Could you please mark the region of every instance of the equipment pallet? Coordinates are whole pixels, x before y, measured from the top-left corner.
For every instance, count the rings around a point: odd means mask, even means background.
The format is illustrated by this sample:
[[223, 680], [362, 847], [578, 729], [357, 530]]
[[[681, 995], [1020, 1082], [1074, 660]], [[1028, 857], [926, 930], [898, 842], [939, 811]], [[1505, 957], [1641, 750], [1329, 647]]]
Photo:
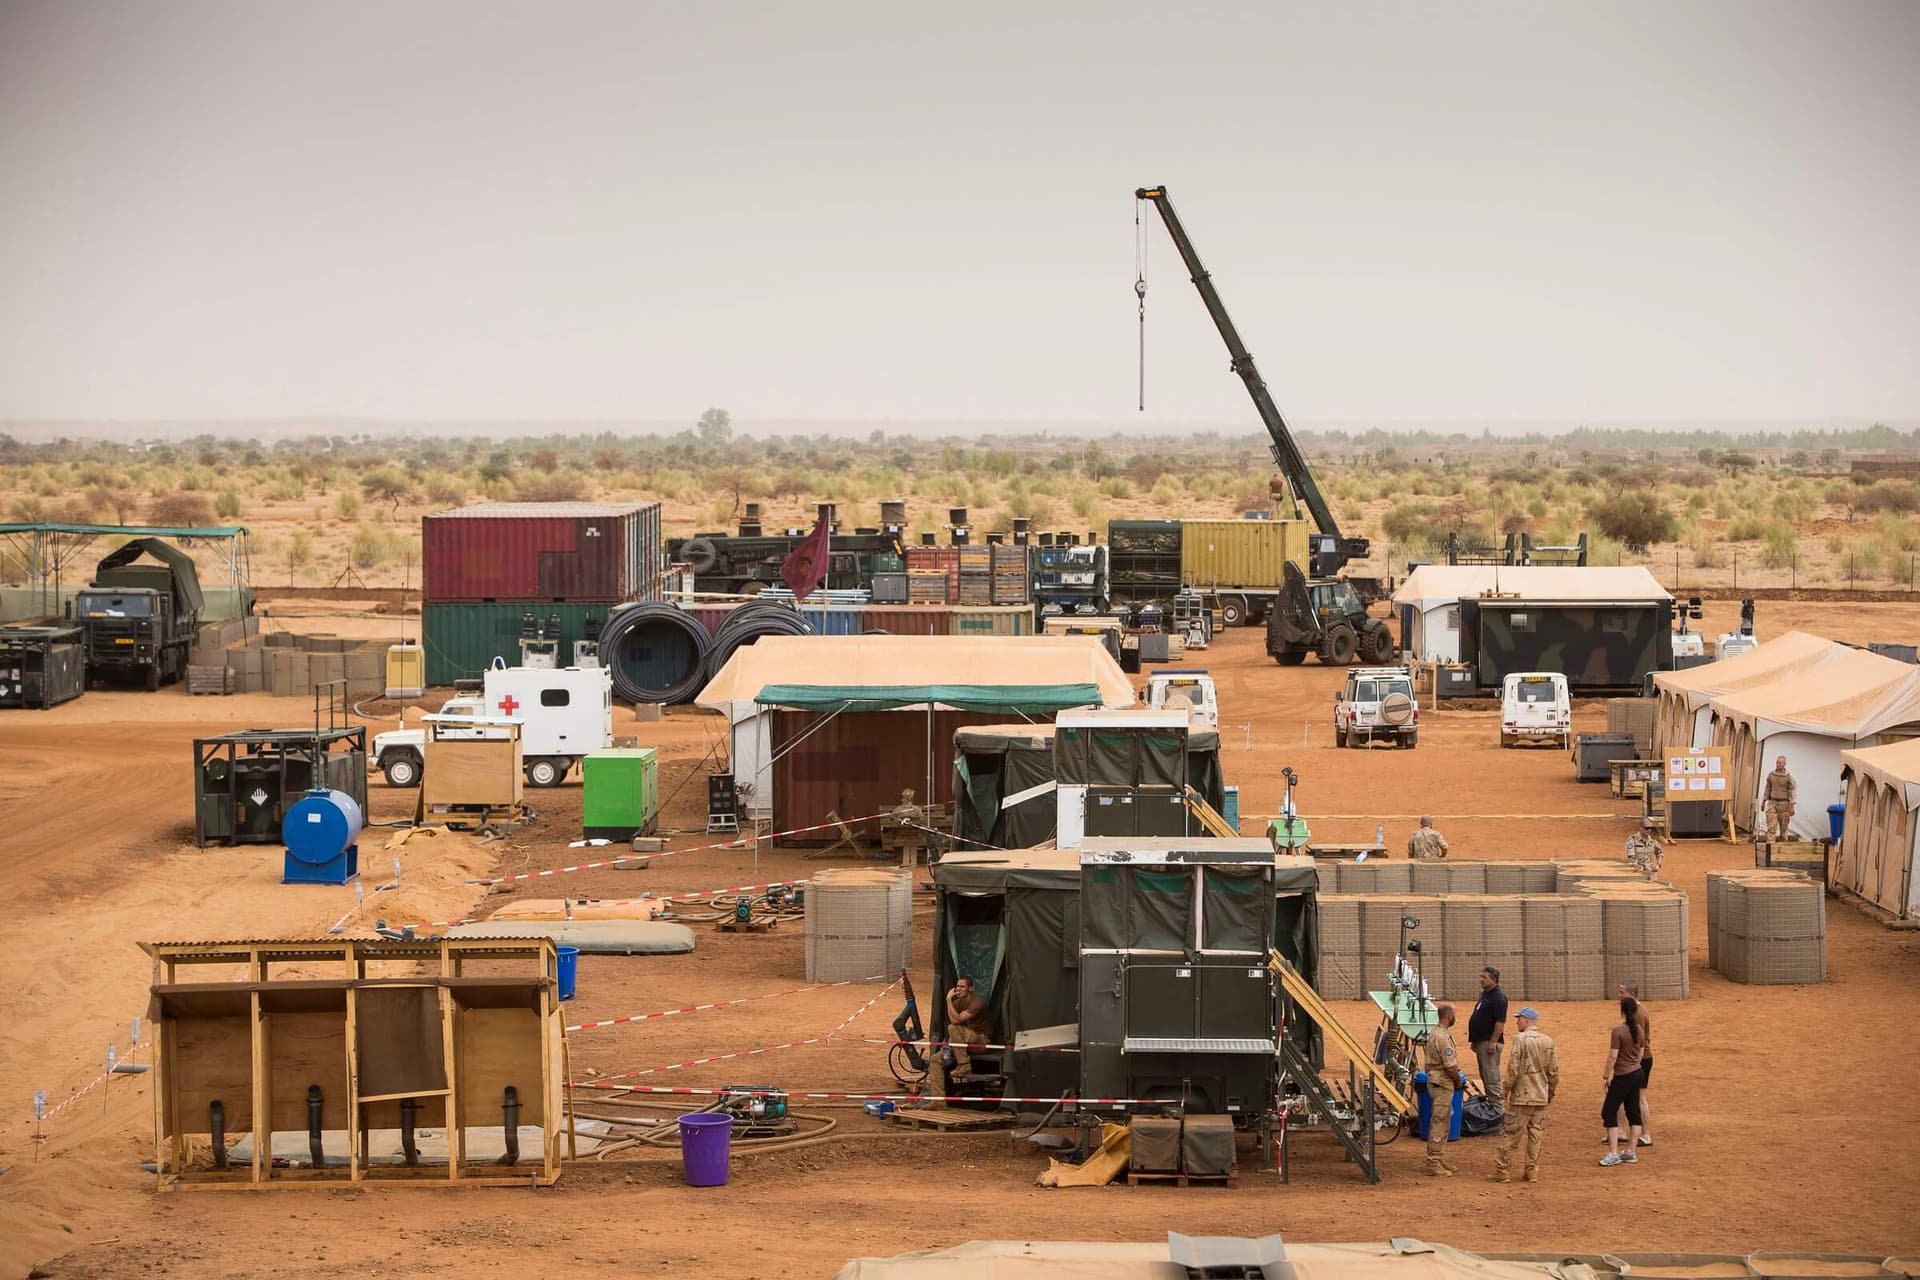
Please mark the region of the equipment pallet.
[[730, 919], [720, 921], [717, 926], [720, 931], [736, 933], [765, 933], [773, 931], [778, 922], [778, 917], [755, 917], [745, 921]]
[[935, 1110], [896, 1110], [882, 1116], [885, 1121], [900, 1127], [951, 1132], [962, 1131], [985, 1131], [1013, 1128], [1017, 1119], [1011, 1115], [992, 1113], [959, 1113]]
[[1128, 1172], [1127, 1183], [1130, 1187], [1145, 1184], [1168, 1184], [1186, 1187], [1193, 1185], [1234, 1187], [1238, 1185], [1238, 1171], [1224, 1175], [1198, 1175], [1176, 1173]]

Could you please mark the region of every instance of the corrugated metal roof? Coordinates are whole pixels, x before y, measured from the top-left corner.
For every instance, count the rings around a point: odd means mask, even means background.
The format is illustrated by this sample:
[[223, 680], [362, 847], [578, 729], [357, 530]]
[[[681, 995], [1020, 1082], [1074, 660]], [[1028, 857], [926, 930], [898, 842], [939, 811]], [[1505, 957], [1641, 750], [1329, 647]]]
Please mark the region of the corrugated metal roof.
[[658, 503], [538, 502], [483, 502], [429, 514], [426, 519], [465, 518], [495, 518], [604, 517], [625, 515], [656, 507]]
[[1628, 602], [1671, 600], [1671, 595], [1644, 566], [1535, 566], [1425, 565], [1414, 570], [1393, 594], [1392, 602], [1402, 604], [1470, 599], [1494, 592], [1535, 603], [1577, 603]]

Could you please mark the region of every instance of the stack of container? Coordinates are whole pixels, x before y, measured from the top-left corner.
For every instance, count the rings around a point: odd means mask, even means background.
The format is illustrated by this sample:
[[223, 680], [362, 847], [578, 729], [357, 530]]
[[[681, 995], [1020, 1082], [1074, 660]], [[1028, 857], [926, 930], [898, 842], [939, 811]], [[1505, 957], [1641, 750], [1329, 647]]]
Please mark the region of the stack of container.
[[907, 548], [906, 559], [909, 604], [947, 604], [957, 599], [961, 547], [920, 546]]
[[517, 666], [520, 640], [529, 624], [546, 638], [559, 640], [560, 662], [570, 665], [577, 642], [594, 638], [613, 610], [626, 603], [656, 599], [665, 568], [658, 503], [483, 503], [426, 516], [423, 520], [423, 626], [427, 684], [444, 687], [457, 679], [478, 677], [496, 655]]
[[976, 606], [993, 604], [993, 553], [995, 548], [986, 545], [976, 546], [957, 547], [959, 559], [957, 603]]

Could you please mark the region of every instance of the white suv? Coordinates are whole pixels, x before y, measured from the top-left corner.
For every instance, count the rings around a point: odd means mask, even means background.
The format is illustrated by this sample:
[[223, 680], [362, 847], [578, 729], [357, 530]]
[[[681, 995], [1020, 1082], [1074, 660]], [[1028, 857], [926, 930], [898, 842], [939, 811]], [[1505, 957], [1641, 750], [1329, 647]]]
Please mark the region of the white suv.
[[1376, 740], [1392, 740], [1398, 747], [1415, 748], [1418, 739], [1419, 713], [1410, 670], [1404, 667], [1363, 667], [1349, 669], [1344, 690], [1337, 694], [1334, 715], [1337, 747], [1366, 747]]

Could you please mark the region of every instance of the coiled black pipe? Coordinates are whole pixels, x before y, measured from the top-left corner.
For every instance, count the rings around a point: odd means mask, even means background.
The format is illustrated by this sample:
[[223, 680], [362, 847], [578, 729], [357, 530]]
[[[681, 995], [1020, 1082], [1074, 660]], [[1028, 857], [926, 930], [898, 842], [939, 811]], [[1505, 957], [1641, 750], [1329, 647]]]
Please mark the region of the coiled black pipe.
[[812, 628], [801, 613], [791, 605], [767, 601], [755, 601], [742, 605], [730, 612], [715, 631], [706, 661], [708, 678], [718, 673], [738, 648], [767, 636], [812, 634]]
[[[611, 616], [602, 631], [599, 643], [602, 663], [610, 669], [614, 694], [626, 702], [678, 704], [690, 701], [704, 683], [705, 661], [709, 646], [708, 634], [697, 620], [674, 604], [646, 603], [622, 609]], [[638, 641], [648, 639], [647, 650], [679, 639], [685, 642], [689, 656], [682, 672], [662, 683], [657, 672], [642, 669]]]

